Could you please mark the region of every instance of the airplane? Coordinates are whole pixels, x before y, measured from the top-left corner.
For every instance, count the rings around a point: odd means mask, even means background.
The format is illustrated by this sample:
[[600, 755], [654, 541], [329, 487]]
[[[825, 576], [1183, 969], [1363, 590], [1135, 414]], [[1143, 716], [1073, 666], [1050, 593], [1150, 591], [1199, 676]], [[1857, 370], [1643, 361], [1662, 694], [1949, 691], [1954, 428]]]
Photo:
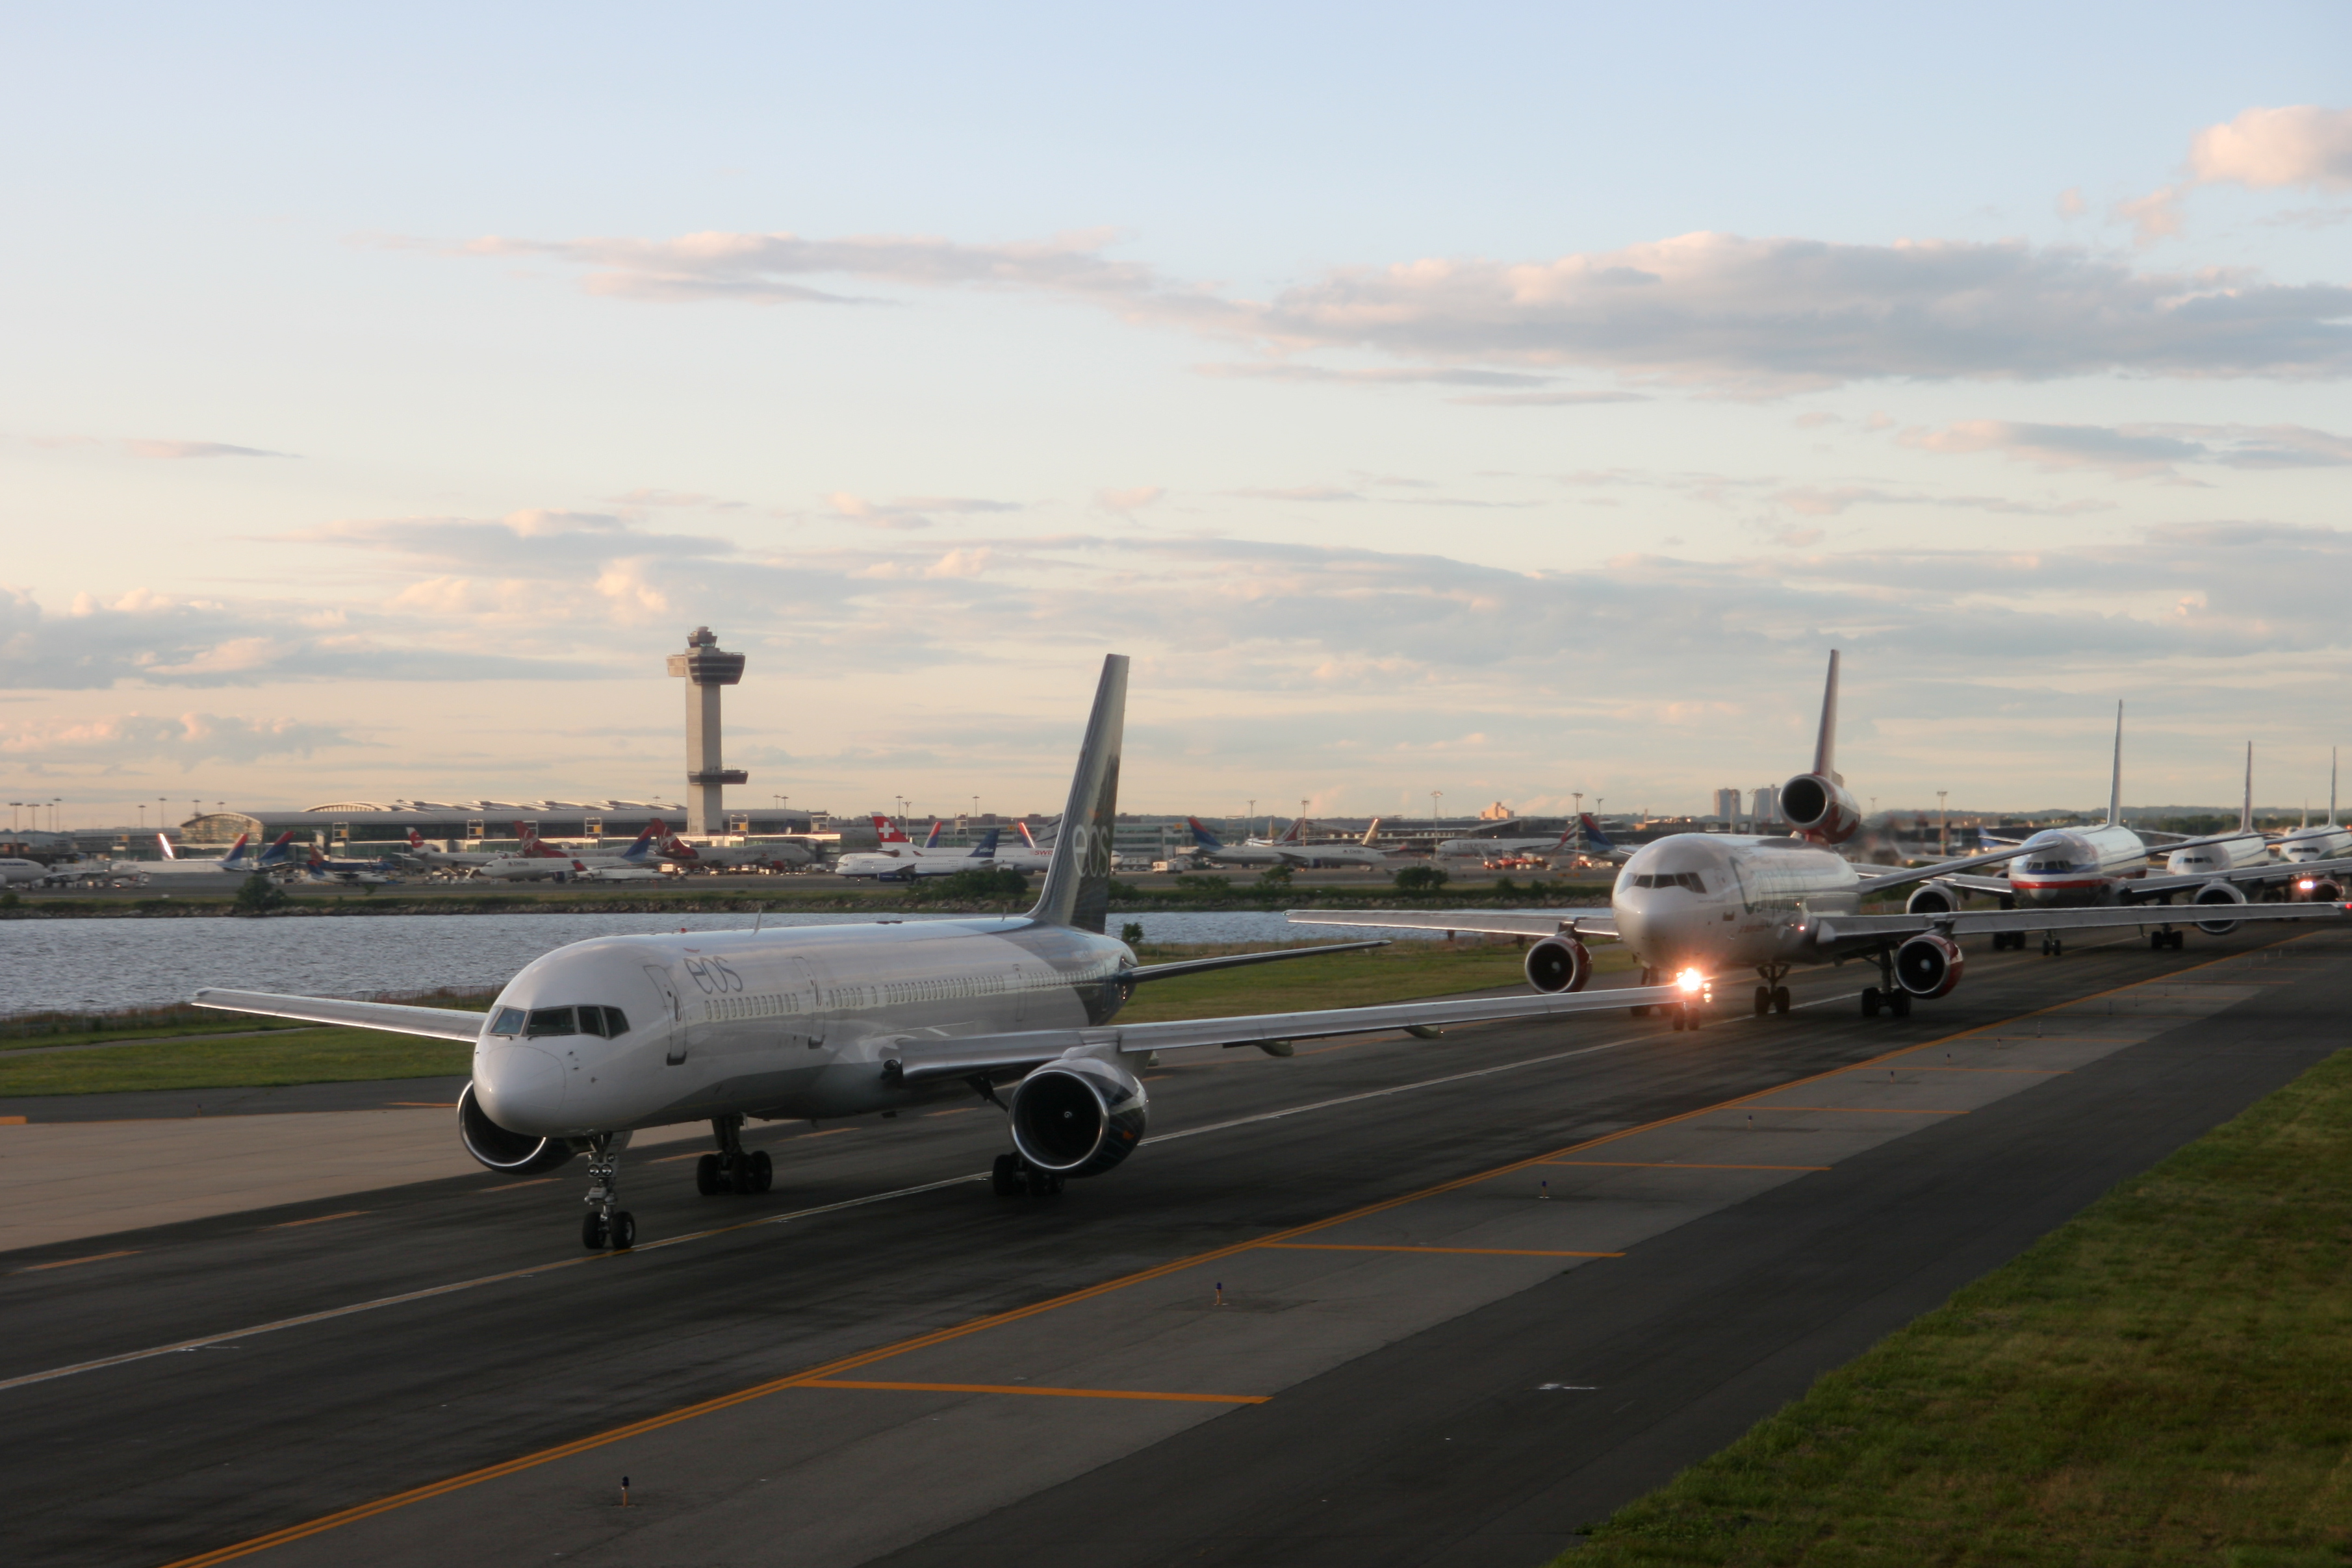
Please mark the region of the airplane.
[[1223, 864], [1269, 866], [1292, 864], [1292, 857], [1272, 843], [1253, 840], [1238, 844], [1226, 844], [1196, 817], [1188, 817], [1186, 821], [1196, 841], [1195, 853], [1198, 858]]
[[469, 874], [478, 879], [498, 881], [552, 881], [562, 883], [583, 879], [590, 867], [588, 862], [574, 859], [524, 855], [520, 853], [499, 857], [472, 869]]
[[455, 1116], [461, 1143], [474, 1160], [500, 1174], [540, 1174], [590, 1155], [583, 1244], [593, 1250], [634, 1245], [635, 1220], [618, 1205], [618, 1158], [635, 1129], [709, 1120], [716, 1146], [696, 1164], [702, 1193], [765, 1191], [774, 1176], [768, 1153], [741, 1147], [744, 1121], [856, 1117], [974, 1094], [1004, 1113], [1012, 1147], [993, 1162], [991, 1183], [998, 1195], [1043, 1197], [1118, 1166], [1143, 1141], [1150, 1107], [1139, 1071], [1156, 1051], [1254, 1046], [1286, 1057], [1294, 1040], [1399, 1030], [1426, 1037], [1447, 1024], [1599, 1013], [1628, 1005], [1684, 1006], [1687, 989], [1667, 985], [1591, 994], [1475, 998], [1120, 1026], [1115, 1017], [1136, 988], [1179, 975], [1385, 944], [1376, 939], [1140, 965], [1127, 944], [1106, 936], [1129, 659], [1110, 653], [1102, 667], [1052, 862], [1034, 905], [1025, 915], [600, 937], [570, 944], [532, 961], [505, 985], [488, 1013], [205, 988], [192, 998], [200, 1007], [467, 1041], [476, 1052]]
[[963, 870], [989, 868], [993, 862], [1000, 830], [989, 829], [979, 844], [969, 848], [929, 848], [901, 840], [872, 852], [859, 852], [841, 856], [834, 866], [837, 874], [853, 877], [869, 877], [877, 880], [911, 882], [920, 878], [950, 875]]
[[[1934, 906], [1951, 907], [1964, 893], [1992, 894], [2008, 904], [2047, 910], [2171, 905], [2177, 898], [2200, 909], [2245, 906], [2250, 890], [2260, 894], [2302, 880], [2315, 893], [2323, 877], [2352, 873], [2352, 859], [2313, 861], [2289, 867], [2268, 857], [2266, 841], [2252, 829], [2250, 744], [2241, 827], [2233, 831], [2192, 839], [2172, 835], [2164, 873], [2149, 872], [2150, 849], [2142, 834], [2124, 825], [2120, 802], [2123, 706], [2119, 701], [2107, 820], [2093, 827], [2044, 830], [2005, 850], [2011, 858], [2006, 877], [1938, 874], [1909, 901], [1914, 912]], [[2149, 934], [2151, 946], [2179, 946], [2183, 935], [2161, 921], [2143, 921], [2158, 928]], [[2026, 929], [1996, 931], [1993, 946], [2023, 948]], [[2063, 937], [2053, 929], [2044, 935], [2042, 951], [2050, 956], [2063, 954]], [[2200, 919], [2199, 928], [2217, 936], [2235, 928], [2233, 921]]]
[[394, 879], [378, 869], [377, 862], [329, 860], [313, 842], [307, 860], [301, 867], [301, 874], [309, 881], [362, 886], [371, 893], [375, 886], [390, 883]]
[[1368, 829], [1360, 840], [1353, 842], [1310, 842], [1305, 838], [1306, 821], [1301, 818], [1283, 838], [1269, 844], [1286, 856], [1288, 863], [1303, 867], [1344, 866], [1380, 868], [1393, 866], [1401, 861], [1419, 861], [1418, 857], [1374, 847], [1372, 841], [1376, 827]]
[[244, 873], [283, 862], [292, 837], [289, 830], [257, 859], [249, 859], [247, 848], [250, 835], [242, 832], [226, 853], [216, 858], [181, 860], [172, 841], [163, 833], [154, 835], [163, 858], [153, 862], [114, 862], [111, 868], [118, 873], [134, 873], [144, 878], [178, 875], [215, 875]]
[[429, 849], [418, 830], [411, 827], [407, 835], [407, 855], [435, 869], [468, 870], [509, 857], [511, 852], [486, 851], [446, 852]]
[[1576, 830], [1573, 824], [1560, 834], [1550, 837], [1468, 837], [1445, 840], [1436, 845], [1434, 854], [1441, 858], [1482, 858], [1496, 854], [1548, 854], [1570, 848]]
[[1013, 825], [1022, 841], [1022, 848], [1013, 848], [998, 841], [992, 850], [992, 862], [998, 868], [1016, 871], [1025, 873], [1045, 872], [1048, 867], [1053, 854], [1052, 846], [1039, 847], [1026, 821], [1019, 821]]
[[519, 842], [518, 854], [533, 858], [575, 860], [593, 864], [643, 864], [653, 852], [657, 835], [667, 836], [667, 823], [659, 818], [652, 820], [630, 844], [618, 852], [600, 849], [559, 850], [540, 838], [530, 823], [514, 822]]
[[[1473, 932], [1534, 937], [1525, 958], [1526, 978], [1539, 992], [1574, 993], [1592, 972], [1585, 936], [1614, 938], [1633, 950], [1648, 980], [1673, 974], [1706, 996], [1712, 977], [1751, 967], [1758, 975], [1754, 1013], [1790, 1011], [1786, 977], [1795, 966], [1875, 961], [1882, 980], [1860, 995], [1863, 1016], [1907, 1017], [1913, 1001], [1948, 995], [1964, 975], [1960, 936], [1990, 933], [2000, 945], [2021, 946], [2025, 931], [2042, 931], [2045, 953], [2060, 952], [2060, 932], [2155, 926], [2149, 945], [2179, 946], [2181, 936], [2159, 915], [2129, 906], [1963, 910], [1950, 886], [1963, 873], [2020, 854], [2048, 860], [2055, 855], [2028, 844], [1915, 869], [1857, 868], [1834, 850], [1860, 831], [1864, 814], [1834, 767], [1840, 655], [1832, 650], [1812, 768], [1790, 779], [1780, 794], [1783, 816], [1796, 831], [1788, 837], [1687, 833], [1670, 835], [1637, 848], [1621, 868], [1606, 908], [1514, 915], [1475, 912], [1290, 911], [1293, 924]], [[2331, 902], [2232, 907], [2230, 923], [2200, 924], [2218, 936], [2242, 921], [2343, 918], [2352, 905]], [[1864, 915], [1863, 903], [1907, 886], [1915, 888], [1902, 915]], [[1675, 1028], [1696, 1027], [1705, 1009], [1693, 1006], [1675, 1016]]]
[[688, 870], [708, 869], [792, 870], [809, 864], [815, 857], [806, 846], [791, 842], [751, 843], [737, 845], [694, 845], [672, 834], [664, 838], [656, 852], [661, 859]]
[[2324, 825], [2308, 824], [2306, 808], [2304, 823], [2279, 839], [2273, 846], [2284, 861], [2298, 863], [2335, 860], [2352, 854], [2352, 829], [2337, 825], [2337, 776], [2336, 750], [2331, 748], [2330, 792], [2327, 817]]

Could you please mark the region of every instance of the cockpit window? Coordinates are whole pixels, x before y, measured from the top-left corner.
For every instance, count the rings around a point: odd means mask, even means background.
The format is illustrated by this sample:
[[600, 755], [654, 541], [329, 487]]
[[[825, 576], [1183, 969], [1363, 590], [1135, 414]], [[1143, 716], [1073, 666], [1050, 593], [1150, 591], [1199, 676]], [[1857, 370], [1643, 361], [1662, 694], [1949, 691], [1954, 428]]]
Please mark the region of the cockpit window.
[[1701, 874], [1696, 873], [1637, 873], [1632, 879], [1632, 885], [1636, 888], [1652, 888], [1682, 887], [1691, 891], [1704, 894], [1706, 890]]
[[617, 1038], [626, 1033], [629, 1026], [625, 1014], [618, 1009], [589, 1005], [574, 1008], [579, 1032], [604, 1038]]
[[488, 1031], [493, 1035], [511, 1036], [520, 1034], [524, 1027], [526, 1015], [523, 1009], [512, 1008], [499, 1009]]
[[575, 1017], [575, 1009], [569, 1007], [533, 1009], [530, 1014], [527, 1035], [531, 1038], [571, 1035], [579, 1031]]

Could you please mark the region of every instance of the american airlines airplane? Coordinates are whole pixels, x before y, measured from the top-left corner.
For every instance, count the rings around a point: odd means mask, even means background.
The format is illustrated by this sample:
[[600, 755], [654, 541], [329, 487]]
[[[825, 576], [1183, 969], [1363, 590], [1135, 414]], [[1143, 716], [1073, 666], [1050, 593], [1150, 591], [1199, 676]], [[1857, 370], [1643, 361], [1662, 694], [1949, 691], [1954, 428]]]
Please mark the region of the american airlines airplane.
[[1381, 944], [1365, 941], [1141, 966], [1127, 945], [1106, 936], [1129, 660], [1106, 657], [1050, 868], [1034, 907], [1024, 916], [602, 937], [568, 945], [533, 961], [508, 982], [488, 1013], [206, 988], [195, 993], [197, 1006], [468, 1041], [475, 1046], [471, 1081], [457, 1103], [457, 1134], [474, 1158], [499, 1173], [546, 1172], [583, 1152], [591, 1157], [582, 1240], [591, 1249], [633, 1245], [635, 1222], [617, 1203], [617, 1162], [634, 1129], [709, 1120], [716, 1146], [697, 1164], [702, 1192], [765, 1190], [773, 1176], [768, 1154], [740, 1145], [744, 1121], [840, 1118], [976, 1095], [1004, 1112], [1012, 1146], [993, 1166], [998, 1194], [1042, 1196], [1118, 1166], [1144, 1140], [1150, 1098], [1137, 1071], [1154, 1051], [1254, 1045], [1279, 1057], [1297, 1040], [1520, 1018], [1551, 1018], [1683, 1002], [1685, 991], [1667, 986], [1583, 995], [1522, 995], [1121, 1026], [1115, 1016], [1136, 988], [1171, 976]]
[[[1675, 834], [1635, 849], [1618, 874], [1608, 908], [1528, 914], [1292, 911], [1293, 923], [1486, 933], [1536, 937], [1524, 961], [1528, 978], [1538, 991], [1575, 993], [1591, 970], [1585, 936], [1624, 942], [1643, 967], [1645, 981], [1669, 975], [1703, 991], [1717, 976], [1755, 971], [1754, 1012], [1787, 1012], [1791, 1004], [1784, 978], [1796, 966], [1874, 960], [1882, 981], [1861, 993], [1864, 1016], [1907, 1016], [1914, 999], [1947, 996], [1964, 975], [1960, 936], [1990, 933], [1998, 942], [2038, 929], [2050, 951], [2059, 931], [2156, 926], [2150, 946], [2179, 944], [2163, 914], [2116, 906], [1965, 911], [1948, 887], [1968, 871], [2034, 851], [2040, 839], [1963, 860], [1865, 874], [1834, 849], [1860, 830], [1864, 815], [1834, 768], [1840, 659], [1831, 652], [1813, 768], [1789, 780], [1780, 795], [1783, 815], [1797, 831], [1784, 838], [1706, 834]], [[2309, 904], [2232, 907], [2231, 920], [2341, 919], [2352, 904]], [[1916, 886], [1904, 915], [1862, 915], [1863, 902]], [[1696, 1025], [1702, 1010], [1689, 1008], [1675, 1019], [1677, 1029]]]

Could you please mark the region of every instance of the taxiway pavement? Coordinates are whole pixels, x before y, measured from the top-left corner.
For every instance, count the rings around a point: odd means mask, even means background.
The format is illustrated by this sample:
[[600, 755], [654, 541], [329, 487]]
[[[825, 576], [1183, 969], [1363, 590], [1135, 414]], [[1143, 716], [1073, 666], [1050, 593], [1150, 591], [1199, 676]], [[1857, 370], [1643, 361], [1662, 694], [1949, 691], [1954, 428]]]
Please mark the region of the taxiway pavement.
[[477, 1173], [0, 1255], [0, 1413], [15, 1438], [10, 1539], [28, 1563], [444, 1562], [451, 1556], [643, 1564], [1465, 1563], [1534, 1568], [1588, 1522], [1717, 1446], [1878, 1336], [2019, 1250], [2099, 1194], [2337, 1049], [2352, 989], [2352, 936], [2206, 938], [2179, 956], [2118, 941], [2058, 959], [1972, 952], [1967, 986], [1901, 1022], [1854, 1016], [1855, 968], [1802, 977], [1791, 1017], [1722, 1019], [1688, 1035], [1623, 1017], [1320, 1048], [1283, 1062], [1236, 1051], [1155, 1073], [1154, 1142], [1115, 1173], [1045, 1200], [999, 1200], [978, 1177], [1003, 1135], [983, 1106], [760, 1137], [777, 1157], [777, 1189], [760, 1197], [698, 1198], [683, 1155], [651, 1149], [624, 1169], [645, 1244], [625, 1256], [576, 1250], [577, 1175], [516, 1183]]

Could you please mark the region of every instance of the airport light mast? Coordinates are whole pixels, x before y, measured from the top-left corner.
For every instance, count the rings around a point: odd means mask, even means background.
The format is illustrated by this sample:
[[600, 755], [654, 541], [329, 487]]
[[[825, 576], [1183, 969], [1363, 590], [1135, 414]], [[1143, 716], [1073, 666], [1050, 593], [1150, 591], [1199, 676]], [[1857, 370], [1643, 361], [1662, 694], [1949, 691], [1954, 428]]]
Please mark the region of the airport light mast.
[[747, 656], [719, 650], [717, 637], [704, 625], [688, 635], [686, 653], [669, 655], [667, 667], [670, 676], [686, 678], [686, 739], [688, 765], [688, 832], [706, 835], [719, 831], [724, 823], [723, 786], [748, 782], [748, 772], [723, 768], [720, 688], [740, 683]]

